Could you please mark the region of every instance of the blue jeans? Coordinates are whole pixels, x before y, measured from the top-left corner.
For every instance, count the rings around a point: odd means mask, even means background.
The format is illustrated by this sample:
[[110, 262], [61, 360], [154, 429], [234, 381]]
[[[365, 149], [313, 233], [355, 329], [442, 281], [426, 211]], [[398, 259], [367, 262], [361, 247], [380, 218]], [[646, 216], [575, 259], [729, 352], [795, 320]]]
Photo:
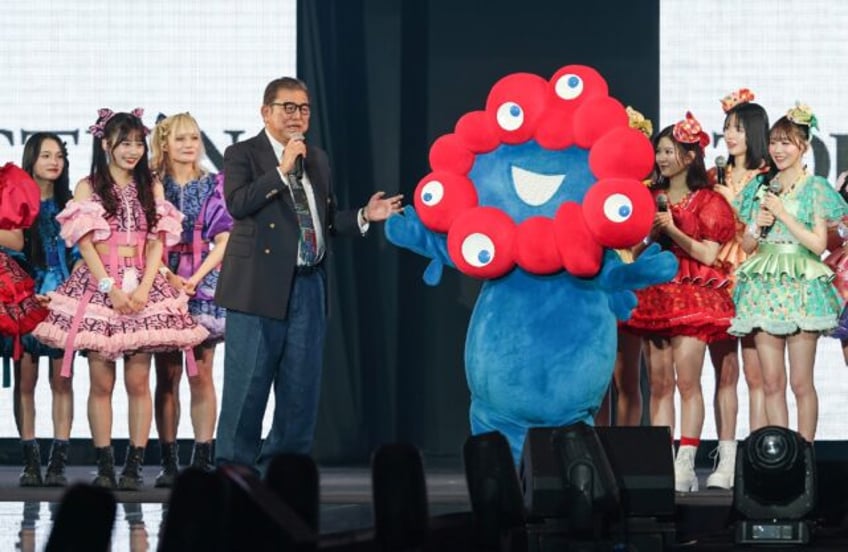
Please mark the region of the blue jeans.
[[[295, 277], [285, 321], [228, 310], [225, 337], [224, 377], [220, 412], [216, 437], [216, 464], [234, 463], [244, 465], [263, 472], [273, 456], [285, 452], [310, 454], [316, 422], [326, 326], [325, 285], [323, 271], [317, 271], [309, 275]], [[274, 390], [275, 406], [272, 426], [263, 446], [261, 442], [262, 423], [272, 385]]]

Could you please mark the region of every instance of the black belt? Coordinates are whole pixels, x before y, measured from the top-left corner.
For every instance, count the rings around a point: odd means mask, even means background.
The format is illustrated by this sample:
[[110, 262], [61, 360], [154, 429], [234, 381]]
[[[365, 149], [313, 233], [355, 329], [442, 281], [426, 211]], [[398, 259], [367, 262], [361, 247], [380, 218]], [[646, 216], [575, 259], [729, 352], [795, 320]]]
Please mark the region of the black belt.
[[321, 270], [321, 264], [317, 265], [299, 265], [296, 267], [295, 274], [297, 276], [307, 276], [315, 274]]

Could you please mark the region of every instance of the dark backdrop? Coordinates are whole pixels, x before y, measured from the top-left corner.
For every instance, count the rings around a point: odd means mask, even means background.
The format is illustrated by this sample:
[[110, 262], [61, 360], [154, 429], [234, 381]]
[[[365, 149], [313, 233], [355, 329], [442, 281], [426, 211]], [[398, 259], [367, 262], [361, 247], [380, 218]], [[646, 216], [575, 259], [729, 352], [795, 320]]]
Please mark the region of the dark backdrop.
[[[464, 112], [482, 108], [493, 82], [512, 72], [533, 72], [548, 78], [561, 66], [576, 62], [596, 67], [607, 79], [612, 95], [656, 120], [659, 107], [659, 0], [578, 2], [541, 0], [468, 2], [444, 0], [298, 0], [298, 73], [309, 84], [314, 111], [309, 140], [327, 149], [333, 166], [335, 187], [341, 206], [359, 206], [376, 190], [404, 193], [409, 201], [419, 179], [428, 172], [428, 148], [435, 138], [450, 131]], [[377, 444], [406, 440], [420, 447], [429, 461], [457, 459], [468, 430], [468, 393], [464, 379], [463, 358], [465, 330], [480, 285], [448, 268], [439, 287], [426, 287], [420, 278], [427, 261], [409, 252], [398, 250], [384, 239], [382, 225], [375, 225], [366, 240], [335, 240], [332, 261], [334, 287], [315, 455], [322, 464], [364, 462]]]

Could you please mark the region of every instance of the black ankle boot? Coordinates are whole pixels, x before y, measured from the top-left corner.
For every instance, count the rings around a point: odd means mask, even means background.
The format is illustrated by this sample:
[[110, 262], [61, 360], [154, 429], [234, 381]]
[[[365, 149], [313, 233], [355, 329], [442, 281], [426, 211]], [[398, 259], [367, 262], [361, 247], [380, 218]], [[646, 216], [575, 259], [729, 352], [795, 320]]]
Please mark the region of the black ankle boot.
[[139, 491], [143, 484], [142, 471], [144, 452], [144, 447], [139, 447], [135, 446], [130, 442], [128, 448], [125, 464], [118, 482], [118, 488], [121, 490], [126, 490]]
[[114, 453], [112, 446], [105, 447], [95, 448], [97, 468], [97, 475], [91, 484], [94, 486], [109, 489], [115, 489], [117, 485], [115, 476]]
[[197, 468], [205, 472], [210, 472], [214, 471], [214, 467], [212, 459], [212, 441], [206, 442], [195, 442], [191, 461], [191, 465], [193, 468]]
[[22, 442], [23, 452], [23, 462], [24, 466], [19, 478], [19, 484], [23, 487], [33, 487], [42, 486], [43, 482], [40, 467], [41, 459], [39, 446], [36, 440]]
[[45, 486], [56, 487], [63, 487], [67, 485], [67, 479], [65, 473], [69, 444], [66, 440], [62, 442], [54, 440], [51, 446], [50, 456], [44, 482]]
[[176, 442], [163, 442], [160, 444], [161, 452], [161, 463], [162, 469], [156, 477], [154, 485], [158, 488], [172, 488], [179, 471], [178, 462], [178, 447]]

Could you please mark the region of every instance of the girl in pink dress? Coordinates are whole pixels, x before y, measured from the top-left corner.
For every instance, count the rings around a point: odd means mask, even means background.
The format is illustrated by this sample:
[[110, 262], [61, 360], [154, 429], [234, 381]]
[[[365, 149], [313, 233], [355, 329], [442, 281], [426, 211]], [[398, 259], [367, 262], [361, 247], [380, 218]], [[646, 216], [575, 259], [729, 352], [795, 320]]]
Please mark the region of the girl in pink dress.
[[[97, 475], [92, 484], [103, 487], [138, 490], [142, 484], [141, 469], [152, 418], [152, 404], [149, 383], [151, 353], [176, 349], [189, 350], [204, 340], [209, 333], [188, 314], [186, 294], [173, 288], [159, 271], [164, 243], [175, 244], [180, 238], [182, 215], [165, 200], [161, 183], [153, 178], [147, 163], [146, 129], [141, 120], [142, 111], [138, 109], [130, 113], [116, 113], [101, 108], [96, 124], [89, 128], [94, 138], [91, 174], [77, 184], [74, 198], [57, 217], [62, 226], [61, 235], [69, 245], [77, 244], [84, 262], [57, 291], [48, 293], [50, 316], [35, 329], [34, 335], [49, 346], [66, 348], [62, 374], [70, 377], [70, 355], [73, 350], [87, 350], [91, 382], [88, 404], [88, 415], [97, 458]], [[125, 465], [119, 481], [115, 481], [114, 456], [111, 445], [112, 413], [111, 397], [116, 377], [117, 358], [124, 358], [124, 377], [128, 398], [130, 440]]]

